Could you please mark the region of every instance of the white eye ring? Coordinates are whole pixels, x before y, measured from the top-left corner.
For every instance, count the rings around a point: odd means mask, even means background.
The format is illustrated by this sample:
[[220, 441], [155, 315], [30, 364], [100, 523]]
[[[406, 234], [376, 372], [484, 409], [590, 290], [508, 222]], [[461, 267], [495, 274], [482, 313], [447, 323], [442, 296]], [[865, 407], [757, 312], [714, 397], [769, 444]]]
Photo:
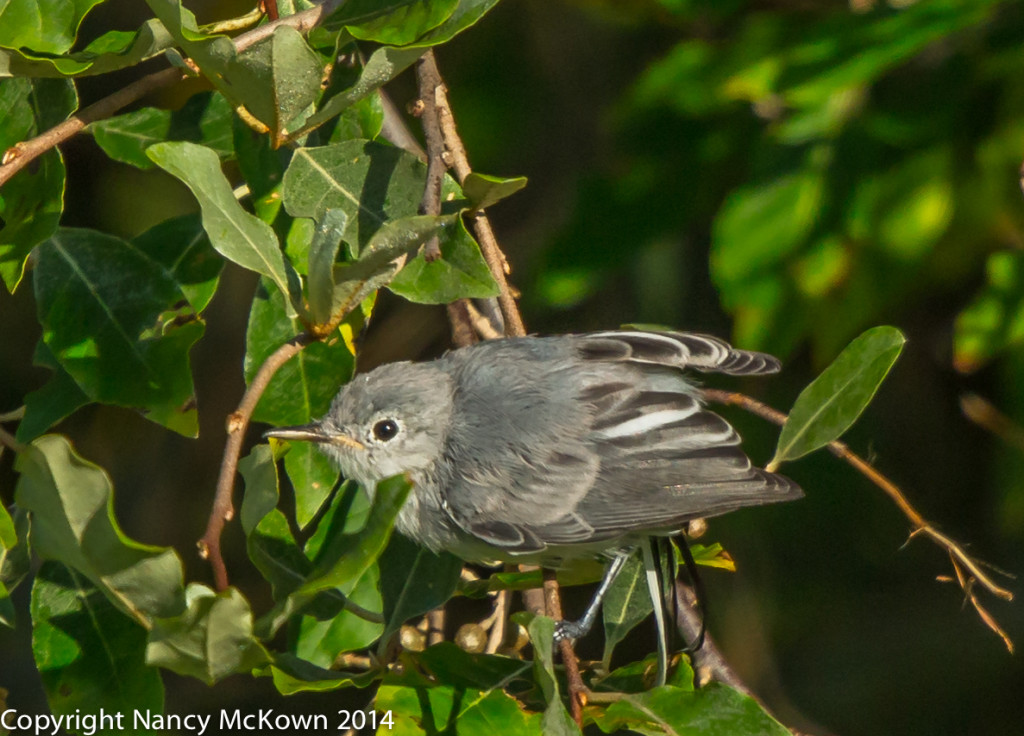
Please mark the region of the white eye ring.
[[387, 442], [391, 440], [400, 433], [401, 427], [398, 421], [392, 418], [383, 418], [374, 423], [371, 430], [371, 435], [372, 439], [378, 442]]

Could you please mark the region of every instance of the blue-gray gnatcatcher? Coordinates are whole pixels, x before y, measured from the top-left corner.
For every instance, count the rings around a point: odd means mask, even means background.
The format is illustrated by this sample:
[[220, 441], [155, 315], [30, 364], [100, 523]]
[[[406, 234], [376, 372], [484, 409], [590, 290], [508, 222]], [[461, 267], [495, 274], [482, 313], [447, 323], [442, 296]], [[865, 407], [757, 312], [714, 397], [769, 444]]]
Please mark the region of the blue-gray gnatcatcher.
[[[683, 376], [682, 369], [743, 375], [775, 373], [781, 365], [767, 354], [737, 350], [715, 337], [688, 333], [609, 331], [575, 335], [499, 339], [456, 350], [428, 363], [393, 363], [356, 377], [339, 392], [326, 416], [306, 426], [274, 429], [267, 436], [316, 442], [346, 475], [372, 493], [378, 481], [406, 471], [415, 484], [395, 523], [399, 531], [434, 551], [446, 550], [469, 561], [512, 561], [556, 565], [567, 557], [596, 556], [634, 546], [648, 536], [677, 534], [687, 520], [722, 514], [739, 508], [794, 499], [803, 495], [796, 483], [753, 466], [740, 448], [738, 433], [724, 420], [701, 405], [697, 388]], [[579, 624], [562, 630], [564, 636], [581, 636], [593, 621], [596, 604]], [[623, 558], [618, 554], [609, 574], [617, 572]]]

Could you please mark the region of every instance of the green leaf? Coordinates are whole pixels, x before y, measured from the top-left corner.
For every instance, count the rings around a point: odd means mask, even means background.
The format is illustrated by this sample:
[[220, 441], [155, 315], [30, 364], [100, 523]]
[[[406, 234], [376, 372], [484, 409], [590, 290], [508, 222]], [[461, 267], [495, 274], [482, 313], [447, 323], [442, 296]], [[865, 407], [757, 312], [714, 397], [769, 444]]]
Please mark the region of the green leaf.
[[868, 404], [901, 352], [906, 338], [894, 327], [882, 326], [870, 329], [854, 340], [798, 397], [781, 432], [775, 455], [768, 467], [774, 468], [784, 461], [796, 459], [837, 439], [850, 427]]
[[524, 188], [527, 184], [527, 177], [503, 178], [485, 175], [472, 172], [463, 180], [462, 187], [465, 195], [472, 204], [473, 209], [477, 210], [484, 209]]
[[459, 558], [444, 552], [436, 554], [400, 535], [395, 535], [380, 559], [380, 587], [387, 624], [381, 635], [381, 648], [386, 647], [390, 636], [409, 620], [441, 606], [452, 596], [458, 584], [463, 563]]
[[323, 69], [319, 58], [296, 29], [285, 25], [276, 27], [272, 35], [238, 54], [229, 66], [229, 80], [239, 91], [247, 109], [270, 129], [273, 139], [281, 140], [287, 126], [313, 103], [320, 94]]
[[[361, 577], [350, 587], [347, 596], [343, 589], [333, 589], [319, 595], [305, 611], [299, 622], [294, 648], [297, 655], [308, 661], [324, 667], [330, 667], [339, 653], [365, 648], [380, 637], [384, 627], [378, 565], [374, 563], [368, 567]], [[371, 507], [368, 497], [354, 482], [345, 482], [338, 491], [305, 548], [306, 555], [320, 563], [322, 553], [330, 551], [339, 537], [356, 533], [364, 527]], [[310, 443], [293, 443], [288, 455], [301, 447], [309, 447]]]
[[623, 730], [646, 734], [713, 736], [724, 734], [731, 736], [786, 736], [790, 732], [762, 709], [754, 700], [718, 683], [713, 683], [696, 691], [669, 685], [661, 686], [644, 693], [626, 694], [603, 710], [588, 706], [585, 715], [605, 733], [618, 733]]
[[254, 447], [250, 454], [239, 461], [239, 470], [244, 480], [244, 494], [240, 514], [241, 525], [246, 535], [249, 557], [272, 587], [275, 600], [281, 600], [304, 581], [311, 567], [310, 563], [295, 540], [285, 516], [277, 507], [279, 496], [276, 461], [269, 445], [261, 444]]
[[132, 239], [132, 245], [164, 268], [176, 283], [196, 314], [205, 310], [216, 291], [224, 262], [212, 247], [198, 214], [189, 214], [165, 220]]
[[458, 4], [457, 0], [361, 0], [347, 0], [327, 21], [332, 25], [344, 25], [346, 30], [355, 38], [384, 44], [401, 45], [411, 43], [428, 31], [437, 27], [452, 15]]
[[421, 652], [405, 652], [406, 661], [414, 664], [422, 671], [429, 672], [435, 681], [455, 687], [484, 691], [508, 689], [513, 684], [532, 685], [532, 662], [496, 655], [468, 653], [452, 642], [441, 642]]
[[200, 30], [193, 13], [182, 5], [179, 0], [147, 0], [147, 3], [162, 24], [178, 43], [185, 55], [198, 65], [203, 73], [213, 86], [235, 104], [243, 104], [242, 96], [246, 90], [236, 89], [228, 79], [230, 66], [236, 55], [234, 43], [225, 35], [209, 35]]
[[370, 567], [375, 564], [388, 543], [395, 520], [411, 488], [409, 480], [401, 475], [380, 481], [377, 486], [368, 518], [364, 527], [358, 533], [338, 535], [327, 539], [306, 582], [283, 603], [278, 605], [260, 621], [259, 630], [268, 634], [275, 631], [293, 614], [307, 606], [319, 592], [335, 589], [347, 597], [362, 579]]
[[[546, 616], [536, 615], [529, 619], [527, 629], [534, 648], [534, 667], [535, 679], [540, 686], [547, 704], [542, 720], [543, 728], [542, 733], [546, 736], [579, 736], [580, 730], [571, 717], [560, 696], [558, 681], [555, 674], [553, 655], [553, 641], [555, 622]], [[520, 616], [522, 620], [527, 616]]]
[[57, 360], [42, 338], [36, 345], [33, 361], [34, 365], [50, 369], [54, 374], [47, 383], [40, 388], [28, 393], [25, 398], [25, 415], [17, 427], [16, 437], [19, 442], [27, 443], [44, 433], [51, 427], [90, 402], [89, 398]]
[[286, 209], [292, 216], [320, 219], [328, 209], [337, 209], [349, 216], [344, 239], [360, 250], [366, 246], [373, 235], [385, 222], [416, 215], [426, 175], [425, 165], [414, 155], [390, 146], [362, 140], [350, 140], [328, 146], [297, 149], [284, 178], [283, 197]]
[[21, 474], [16, 487], [16, 503], [31, 514], [33, 551], [44, 559], [58, 561], [82, 574], [119, 609], [146, 628], [154, 617], [176, 615], [183, 607], [182, 564], [173, 550], [140, 544], [126, 537], [115, 522], [113, 515], [113, 488], [104, 470], [75, 454], [67, 439], [58, 435], [46, 435], [35, 440], [16, 458], [15, 469]]
[[[282, 181], [290, 152], [283, 149], [273, 149], [271, 140], [267, 135], [259, 134], [235, 116], [233, 128], [233, 143], [237, 158], [237, 164], [249, 189], [250, 201], [257, 216], [268, 224], [274, 224], [282, 207], [281, 194]], [[292, 256], [291, 261], [298, 268], [305, 259], [297, 259]]]
[[195, 436], [198, 429], [188, 351], [203, 333], [204, 326], [190, 310], [169, 313], [183, 298], [181, 290], [165, 269], [128, 243], [116, 237], [89, 230], [61, 229], [37, 249], [38, 261], [33, 275], [39, 320], [44, 329], [43, 338], [57, 360], [91, 400], [141, 409], [147, 418], [187, 436]]
[[16, 625], [15, 607], [10, 599], [10, 594], [29, 573], [31, 562], [31, 557], [28, 548], [28, 516], [24, 511], [15, 507], [15, 514], [13, 518], [6, 508], [0, 505], [0, 624], [13, 629]]
[[711, 269], [715, 282], [723, 291], [723, 299], [728, 303], [741, 302], [742, 289], [749, 279], [777, 266], [802, 246], [818, 217], [825, 190], [823, 177], [813, 171], [802, 171], [760, 184], [747, 185], [732, 193], [715, 219], [711, 258]]
[[540, 714], [526, 712], [515, 698], [500, 689], [485, 691], [447, 687], [414, 688], [382, 684], [376, 695], [374, 707], [378, 714], [390, 714], [393, 719], [393, 726], [381, 726], [377, 733], [396, 733], [405, 736], [428, 736], [441, 733], [478, 734], [499, 733], [503, 736], [537, 736], [556, 733], [542, 730]]
[[[146, 666], [143, 656], [146, 630], [127, 619], [95, 588], [73, 570], [57, 563], [46, 562], [36, 577], [32, 593], [33, 651], [51, 710], [55, 715], [75, 716], [105, 712], [117, 719], [136, 708], [160, 711], [163, 706], [163, 686], [158, 672]], [[124, 729], [100, 727], [95, 733], [117, 733]]]
[[608, 591], [602, 605], [602, 616], [604, 624], [605, 638], [603, 661], [604, 667], [608, 670], [616, 646], [623, 640], [628, 633], [651, 614], [653, 607], [643, 564], [637, 555], [633, 555], [626, 562]]
[[428, 262], [422, 253], [407, 263], [388, 284], [389, 290], [413, 302], [431, 304], [446, 304], [461, 298], [484, 298], [496, 296], [500, 290], [492, 276], [489, 267], [476, 242], [469, 233], [461, 220], [451, 229], [454, 234], [441, 242], [441, 257]]
[[305, 529], [318, 513], [329, 497], [338, 480], [339, 471], [314, 443], [298, 442], [292, 443], [284, 459], [285, 470], [292, 483], [295, 496], [295, 511], [296, 521], [300, 529]]
[[[409, 253], [434, 235], [450, 231], [455, 225], [458, 215], [446, 216], [415, 216], [402, 218], [385, 223], [374, 235], [360, 254], [360, 258], [354, 263], [336, 266], [334, 272], [335, 287], [332, 310], [335, 315], [348, 313], [367, 298], [375, 290], [390, 283], [399, 267], [396, 259]], [[447, 238], [439, 238], [443, 244]]]
[[[262, 395], [253, 415], [253, 420], [278, 425], [304, 424], [326, 413], [334, 396], [341, 385], [349, 380], [354, 370], [354, 358], [339, 334], [327, 340], [311, 343], [278, 370]], [[286, 316], [285, 301], [279, 290], [270, 281], [264, 281], [253, 300], [246, 337], [246, 353], [244, 367], [247, 384], [251, 381], [268, 356], [303, 329], [299, 322]]]
[[334, 286], [333, 272], [336, 259], [348, 221], [348, 214], [342, 209], [327, 209], [317, 222], [308, 256], [308, 286], [310, 311], [315, 322], [322, 324], [328, 323], [332, 314]]
[[[266, 223], [244, 210], [234, 197], [231, 186], [221, 170], [217, 154], [209, 148], [188, 142], [165, 142], [150, 146], [145, 153], [158, 165], [182, 181], [192, 190], [201, 207], [204, 227], [214, 248], [225, 257], [244, 267], [271, 278], [284, 294], [292, 294], [285, 260], [273, 231]], [[289, 316], [294, 316], [294, 310], [289, 302]]]
[[191, 676], [211, 685], [232, 674], [247, 672], [270, 661], [270, 656], [253, 636], [253, 618], [248, 602], [238, 590], [232, 587], [218, 594], [201, 584], [190, 584], [186, 591], [187, 610], [179, 616], [157, 620], [150, 634], [146, 651], [146, 664], [162, 667], [182, 675]]
[[104, 0], [7, 0], [0, 5], [0, 46], [11, 48], [26, 47], [35, 51], [57, 54], [63, 53], [74, 44], [80, 24], [89, 11]]
[[[655, 685], [659, 668], [659, 654], [655, 652], [650, 654], [641, 660], [629, 663], [596, 680], [593, 684], [594, 690], [626, 693], [641, 693], [649, 690]], [[694, 691], [694, 673], [688, 658], [683, 655], [676, 655], [673, 659], [673, 667], [668, 678], [668, 684], [690, 691]]]
[[691, 554], [696, 564], [735, 572], [736, 568], [735, 562], [720, 543], [714, 543], [710, 545], [690, 544], [690, 550]]
[[416, 61], [423, 53], [422, 49], [382, 47], [374, 51], [366, 62], [359, 77], [354, 84], [343, 91], [333, 95], [308, 119], [301, 128], [290, 135], [290, 140], [297, 140], [309, 132], [337, 116], [361, 100], [365, 99]]
[[[64, 162], [58, 150], [50, 150], [12, 177], [0, 191], [0, 276], [12, 294], [21, 281], [29, 254], [36, 245], [52, 235], [56, 229], [62, 212], [65, 177]], [[66, 80], [42, 80], [10, 79], [0, 81], [0, 151], [5, 151], [22, 141], [33, 137], [64, 120], [77, 106], [77, 97], [73, 84]]]
[[[326, 132], [329, 128], [328, 143], [336, 143], [353, 139], [376, 139], [380, 134], [383, 127], [384, 117], [383, 103], [380, 94], [375, 92], [370, 92], [364, 97], [347, 106], [332, 124], [324, 127]], [[330, 89], [325, 94], [325, 98], [334, 94]]]
[[329, 597], [323, 593], [306, 609], [299, 622], [295, 643], [295, 654], [303, 659], [325, 668], [331, 668], [339, 654], [366, 648], [379, 638], [385, 626], [380, 620], [368, 620], [368, 617], [350, 609], [353, 604], [368, 612], [379, 614], [382, 605], [379, 587], [379, 573], [377, 565], [371, 565], [343, 599]]
[[110, 158], [143, 169], [152, 169], [155, 163], [146, 155], [146, 149], [153, 144], [168, 141], [187, 141], [202, 144], [215, 151], [220, 159], [233, 158], [232, 126], [233, 112], [227, 100], [220, 94], [205, 92], [192, 96], [178, 111], [149, 107], [92, 123], [87, 129]]
[[372, 670], [356, 673], [342, 672], [322, 668], [288, 653], [277, 653], [271, 666], [259, 670], [257, 674], [270, 675], [278, 691], [284, 695], [291, 695], [300, 692], [327, 692], [346, 687], [365, 688], [377, 681], [380, 675]]
[[991, 254], [986, 263], [986, 283], [969, 306], [958, 315], [955, 325], [954, 340], [954, 364], [959, 372], [968, 373], [977, 370], [1002, 352], [1024, 341], [1024, 254], [1013, 251], [1004, 251]]
[[[146, 629], [129, 619], [83, 576], [73, 569], [54, 562], [45, 562], [33, 583], [31, 609], [33, 625], [32, 649], [50, 709], [55, 716], [98, 716], [102, 711], [116, 722], [96, 729], [95, 733], [110, 734], [123, 732], [125, 724], [134, 732], [130, 721], [121, 721], [136, 709], [162, 712], [164, 703], [163, 685], [158, 671], [146, 665], [144, 657]], [[73, 732], [85, 732], [69, 728]]]
[[82, 50], [57, 56], [34, 52], [28, 49], [0, 48], [0, 76], [44, 78], [49, 77], [98, 75], [136, 65], [160, 53], [174, 44], [174, 40], [158, 20], [150, 18], [135, 32], [109, 31], [90, 43]]
[[475, 24], [492, 8], [497, 4], [498, 0], [460, 0], [450, 16], [441, 24], [423, 35], [409, 46], [423, 48], [446, 43], [457, 35]]

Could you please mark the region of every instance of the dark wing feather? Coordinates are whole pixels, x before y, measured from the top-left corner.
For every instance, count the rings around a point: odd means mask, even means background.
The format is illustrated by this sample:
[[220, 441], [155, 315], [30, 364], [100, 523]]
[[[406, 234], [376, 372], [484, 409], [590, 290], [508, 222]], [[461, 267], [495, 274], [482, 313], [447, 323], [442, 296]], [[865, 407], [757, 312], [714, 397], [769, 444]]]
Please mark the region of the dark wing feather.
[[587, 360], [620, 361], [667, 366], [681, 369], [690, 368], [704, 372], [717, 372], [735, 375], [747, 375], [776, 373], [782, 366], [774, 356], [757, 352], [737, 350], [721, 339], [712, 336], [692, 333], [628, 331], [622, 330], [590, 333], [575, 336], [582, 356]]

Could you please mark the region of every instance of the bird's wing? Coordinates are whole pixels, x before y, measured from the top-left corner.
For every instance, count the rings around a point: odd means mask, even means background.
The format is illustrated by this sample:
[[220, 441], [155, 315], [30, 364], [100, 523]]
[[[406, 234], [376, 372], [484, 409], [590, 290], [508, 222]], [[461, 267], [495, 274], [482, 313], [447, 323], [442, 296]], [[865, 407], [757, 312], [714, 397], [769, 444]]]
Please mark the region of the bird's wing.
[[[465, 435], [454, 445], [487, 447], [487, 451], [448, 460], [459, 471], [445, 483], [449, 513], [459, 526], [486, 543], [514, 554], [539, 552], [549, 546], [580, 545], [627, 537], [633, 533], [674, 530], [690, 519], [798, 497], [803, 494], [791, 480], [753, 467], [739, 446], [739, 436], [725, 420], [703, 408], [679, 369], [686, 367], [737, 374], [772, 373], [780, 368], [777, 360], [764, 354], [735, 350], [719, 339], [690, 333], [598, 332], [566, 338], [501, 341], [488, 365], [502, 365], [507, 377], [502, 391], [489, 396], [491, 411], [475, 429], [459, 423]], [[493, 375], [476, 382], [471, 368], [460, 382], [463, 392], [493, 387]]]

